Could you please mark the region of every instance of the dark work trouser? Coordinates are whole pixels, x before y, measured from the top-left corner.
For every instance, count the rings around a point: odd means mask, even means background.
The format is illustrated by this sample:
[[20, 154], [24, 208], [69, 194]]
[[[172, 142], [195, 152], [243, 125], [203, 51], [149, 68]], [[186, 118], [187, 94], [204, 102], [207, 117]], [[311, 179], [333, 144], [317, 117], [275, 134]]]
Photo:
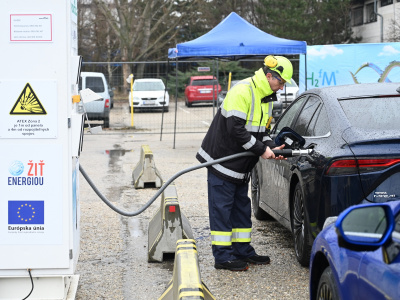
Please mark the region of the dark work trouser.
[[248, 257], [255, 255], [255, 249], [250, 245], [251, 237], [251, 202], [248, 196], [248, 183], [238, 184], [229, 182], [220, 178], [208, 171], [208, 194], [209, 212], [210, 226], [212, 238], [212, 249], [215, 260], [215, 263], [222, 263], [233, 260]]

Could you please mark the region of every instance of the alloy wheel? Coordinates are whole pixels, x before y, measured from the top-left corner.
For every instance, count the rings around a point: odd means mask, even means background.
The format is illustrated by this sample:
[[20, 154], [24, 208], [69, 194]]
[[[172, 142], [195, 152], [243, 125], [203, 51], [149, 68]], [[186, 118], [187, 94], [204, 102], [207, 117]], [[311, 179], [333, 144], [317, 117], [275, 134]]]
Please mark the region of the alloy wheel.
[[329, 285], [325, 283], [323, 283], [318, 291], [317, 300], [332, 300], [333, 298], [333, 293]]
[[299, 188], [295, 190], [294, 199], [293, 224], [293, 229], [295, 244], [295, 249], [297, 257], [303, 257], [305, 239], [304, 228], [304, 214], [303, 197], [301, 192]]

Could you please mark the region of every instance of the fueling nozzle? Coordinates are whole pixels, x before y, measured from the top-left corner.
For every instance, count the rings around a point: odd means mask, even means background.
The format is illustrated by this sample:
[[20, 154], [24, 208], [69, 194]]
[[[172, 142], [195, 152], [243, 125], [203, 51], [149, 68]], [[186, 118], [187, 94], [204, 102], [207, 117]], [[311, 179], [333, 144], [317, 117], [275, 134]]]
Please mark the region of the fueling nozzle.
[[309, 155], [313, 153], [314, 150], [312, 149], [294, 149], [296, 150], [288, 149], [284, 149], [280, 150], [272, 150], [275, 155], [277, 156], [281, 155], [284, 157], [303, 156]]

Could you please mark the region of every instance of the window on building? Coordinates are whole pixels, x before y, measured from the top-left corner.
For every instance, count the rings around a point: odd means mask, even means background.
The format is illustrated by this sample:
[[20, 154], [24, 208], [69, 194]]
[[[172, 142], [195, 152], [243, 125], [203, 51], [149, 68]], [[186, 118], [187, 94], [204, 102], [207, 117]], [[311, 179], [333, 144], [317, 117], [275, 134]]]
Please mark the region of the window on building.
[[385, 6], [392, 4], [393, 4], [393, 0], [381, 0], [381, 5], [382, 7]]
[[374, 11], [374, 3], [371, 3], [366, 5], [366, 23], [376, 22], [377, 20], [377, 16]]
[[352, 10], [352, 26], [356, 26], [364, 24], [363, 23], [363, 7], [359, 7]]

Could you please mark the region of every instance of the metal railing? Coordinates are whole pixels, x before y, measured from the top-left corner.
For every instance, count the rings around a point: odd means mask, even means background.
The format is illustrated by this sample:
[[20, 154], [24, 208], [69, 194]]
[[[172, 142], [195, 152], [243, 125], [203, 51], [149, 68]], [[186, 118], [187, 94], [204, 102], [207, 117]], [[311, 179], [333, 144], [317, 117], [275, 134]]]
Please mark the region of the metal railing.
[[[199, 103], [187, 108], [185, 104], [184, 88], [189, 81], [190, 76], [201, 75], [215, 75], [224, 92], [227, 88], [229, 73], [223, 62], [216, 63], [212, 60], [204, 60], [202, 61], [162, 61], [136, 62], [83, 62], [82, 71], [89, 72], [100, 72], [105, 75], [114, 94], [114, 107], [111, 111], [110, 122], [110, 127], [122, 130], [133, 130], [139, 132], [163, 134], [190, 133], [205, 133], [208, 129], [216, 112], [218, 101], [207, 103]], [[129, 107], [129, 87], [123, 74], [124, 64], [135, 75], [134, 79], [145, 78], [158, 78], [162, 79], [168, 90], [170, 100], [168, 110], [137, 110], [133, 111], [133, 127], [131, 121], [131, 113]], [[240, 71], [232, 73], [232, 80], [245, 78], [251, 76], [263, 63], [259, 60], [246, 60], [240, 62]], [[205, 65], [211, 66], [209, 72], [198, 72], [198, 68]], [[142, 64], [143, 74], [137, 74], [138, 67]]]

